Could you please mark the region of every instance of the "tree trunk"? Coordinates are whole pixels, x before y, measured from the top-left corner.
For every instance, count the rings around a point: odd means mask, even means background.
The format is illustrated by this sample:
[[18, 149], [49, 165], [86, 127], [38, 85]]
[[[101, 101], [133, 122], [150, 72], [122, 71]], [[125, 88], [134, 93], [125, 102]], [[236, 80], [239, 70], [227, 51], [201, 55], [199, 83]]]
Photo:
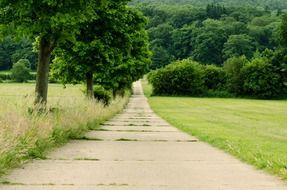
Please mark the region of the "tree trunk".
[[87, 96], [89, 99], [93, 99], [94, 98], [93, 85], [93, 74], [92, 72], [88, 72], [87, 74], [86, 72], [86, 76], [87, 92]]
[[51, 54], [51, 42], [47, 39], [44, 37], [42, 37], [40, 41], [39, 48], [39, 57], [37, 69], [37, 76], [35, 94], [36, 92], [35, 104], [41, 104], [46, 105], [47, 101], [48, 85], [49, 66], [50, 62]]

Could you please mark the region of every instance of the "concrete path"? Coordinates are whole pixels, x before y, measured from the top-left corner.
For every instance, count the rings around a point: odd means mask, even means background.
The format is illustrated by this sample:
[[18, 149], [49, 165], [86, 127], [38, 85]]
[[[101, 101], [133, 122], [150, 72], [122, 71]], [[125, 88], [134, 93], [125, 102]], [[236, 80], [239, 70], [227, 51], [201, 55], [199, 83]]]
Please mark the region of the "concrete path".
[[35, 160], [18, 169], [14, 170], [7, 178], [11, 185], [0, 185], [0, 190], [287, 190], [286, 184], [275, 177], [270, 176], [251, 167], [226, 154], [179, 131], [155, 115], [149, 107], [146, 99], [143, 95], [140, 83], [136, 82], [134, 86], [134, 94], [124, 112], [102, 126], [100, 131], [92, 131], [86, 135], [87, 140], [72, 141], [64, 147], [56, 150], [49, 154], [49, 160]]

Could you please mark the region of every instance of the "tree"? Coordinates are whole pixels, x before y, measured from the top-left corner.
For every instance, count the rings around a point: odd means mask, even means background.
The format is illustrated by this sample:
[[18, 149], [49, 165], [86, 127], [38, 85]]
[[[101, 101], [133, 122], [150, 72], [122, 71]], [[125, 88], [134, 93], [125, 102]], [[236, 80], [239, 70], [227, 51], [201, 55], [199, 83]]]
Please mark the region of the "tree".
[[54, 49], [59, 43], [68, 39], [72, 40], [74, 35], [78, 32], [78, 28], [79, 24], [96, 18], [94, 11], [95, 6], [99, 5], [99, 2], [92, 0], [88, 0], [84, 1], [80, 0], [68, 1], [44, 0], [32, 1], [20, 0], [14, 1], [0, 0], [0, 25], [3, 25], [14, 28], [19, 33], [23, 33], [32, 38], [38, 37], [39, 43], [39, 59], [37, 71], [36, 92], [35, 104], [41, 103], [46, 104], [47, 100], [49, 67], [51, 55]]
[[194, 32], [195, 39], [194, 37], [193, 42], [193, 50], [192, 57], [197, 61], [207, 64], [215, 64], [219, 65], [223, 64], [223, 55], [222, 50], [224, 46], [224, 43], [227, 41], [228, 35], [225, 29], [224, 23], [221, 21], [211, 19], [207, 19], [202, 23], [203, 25], [202, 27], [198, 27]]
[[23, 37], [19, 39], [15, 39], [14, 40], [13, 35], [7, 35], [9, 36], [5, 36], [1, 41], [0, 39], [0, 70], [8, 70], [12, 68], [13, 63], [16, 63], [18, 60], [23, 59], [28, 59], [31, 63], [31, 69], [35, 69], [36, 65], [36, 61], [37, 57], [36, 53], [33, 52], [32, 47], [32, 41]]
[[76, 40], [72, 43], [67, 43], [57, 49], [53, 67], [53, 72], [54, 76], [60, 79], [63, 83], [72, 82], [86, 81], [87, 87], [87, 97], [93, 98], [93, 85], [94, 81], [107, 89], [111, 89], [115, 92], [131, 86], [131, 83], [141, 77], [147, 69], [147, 64], [150, 57], [147, 44], [147, 35], [144, 29], [146, 21], [142, 14], [135, 10], [131, 9], [126, 6], [126, 2], [120, 2], [109, 0], [104, 8], [96, 9], [97, 19], [90, 23], [81, 25], [79, 35], [76, 36]]
[[161, 47], [157, 47], [157, 46], [152, 48], [153, 54], [152, 59], [152, 63], [150, 67], [150, 69], [155, 70], [153, 69], [157, 69], [169, 64], [173, 60], [171, 56], [167, 50]]
[[197, 61], [208, 64], [214, 64], [221, 65], [223, 62], [223, 56], [221, 51], [226, 40], [226, 36], [223, 32], [217, 31], [219, 32], [205, 31], [204, 30], [199, 32], [200, 34], [196, 37], [194, 45], [193, 56], [193, 58]]
[[11, 36], [7, 36], [1, 41], [0, 42], [0, 70], [8, 70], [12, 68], [13, 63], [11, 58], [14, 53], [16, 50], [16, 45], [13, 41]]
[[194, 33], [192, 32], [196, 29], [195, 28], [193, 25], [189, 25], [182, 28], [174, 30], [173, 35], [172, 33], [173, 43], [173, 55], [174, 55], [176, 59], [182, 59], [190, 57], [192, 55], [192, 51], [193, 47], [192, 40], [194, 37]]
[[277, 35], [277, 31], [279, 27], [280, 23], [279, 17], [277, 17], [269, 15], [265, 15], [260, 17], [255, 17], [251, 22], [248, 27], [249, 29], [249, 35], [254, 38], [258, 45], [257, 44], [259, 50], [262, 51], [266, 48], [273, 49], [274, 49], [278, 46], [275, 35]]
[[204, 10], [200, 9], [193, 8], [193, 7], [188, 5], [186, 6], [177, 6], [173, 8], [172, 15], [170, 18], [170, 23], [176, 28], [181, 28], [185, 26], [186, 25], [188, 25], [194, 21], [202, 21], [206, 19], [206, 13]]
[[168, 51], [172, 50], [171, 49], [172, 39], [172, 32], [174, 29], [171, 25], [167, 24], [162, 24], [154, 28], [151, 28], [147, 31], [149, 32], [149, 36], [151, 43], [151, 47], [160, 46], [164, 48]]
[[221, 15], [226, 13], [226, 11], [225, 7], [218, 4], [212, 3], [214, 4], [208, 4], [206, 8], [207, 17], [210, 18], [214, 19], [218, 19], [222, 16]]
[[280, 30], [279, 35], [280, 44], [285, 48], [287, 48], [287, 15], [286, 13], [283, 17], [282, 15], [282, 22], [280, 26]]
[[[121, 34], [117, 33], [117, 39], [120, 41], [112, 41], [117, 44], [111, 43], [112, 47], [118, 47], [114, 57], [117, 58], [112, 62], [112, 65], [106, 64], [102, 64], [101, 72], [96, 72], [95, 78], [97, 83], [103, 86], [107, 89], [111, 89], [113, 91], [113, 95], [120, 94], [121, 96], [126, 88], [130, 89], [133, 82], [140, 79], [148, 70], [148, 68], [151, 62], [150, 60], [151, 54], [148, 47], [148, 36], [145, 27], [147, 21], [143, 14], [135, 9], [129, 8], [125, 6], [120, 12], [126, 16], [120, 17], [118, 27], [120, 28]], [[105, 73], [111, 73], [109, 75]]]
[[240, 73], [242, 68], [247, 64], [249, 63], [248, 59], [244, 56], [239, 56], [241, 57], [232, 57], [228, 59], [228, 60], [224, 62], [224, 69], [227, 73], [228, 74], [230, 79], [229, 84], [230, 82], [229, 87], [231, 92], [236, 92], [234, 93], [240, 94], [242, 90], [242, 82]]
[[281, 83], [281, 89], [287, 93], [287, 14], [286, 14], [282, 16], [282, 21], [279, 30], [279, 37], [278, 35], [279, 42], [281, 46], [279, 48], [272, 52], [273, 51], [267, 51], [267, 50], [264, 52], [271, 65], [275, 68], [275, 72], [280, 75]]
[[34, 52], [32, 44], [32, 41], [28, 39], [23, 38], [18, 42], [19, 44], [16, 50], [12, 56], [11, 57], [12, 62], [14, 62], [14, 63], [21, 59], [25, 59], [29, 60], [30, 63], [29, 68], [33, 70], [36, 70], [37, 64], [36, 66], [37, 58], [37, 54]]
[[245, 34], [241, 34], [239, 35], [233, 35], [229, 36], [228, 41], [224, 44], [223, 55], [224, 53], [224, 58], [227, 59], [233, 57], [245, 55], [246, 57], [250, 59], [252, 57], [255, 50], [255, 44], [252, 38], [249, 36]]
[[12, 75], [12, 79], [16, 81], [17, 82], [27, 82], [30, 77], [30, 71], [28, 66], [26, 65], [30, 65], [30, 64], [29, 60], [24, 59], [20, 59], [17, 63], [14, 64], [12, 69], [11, 70]]

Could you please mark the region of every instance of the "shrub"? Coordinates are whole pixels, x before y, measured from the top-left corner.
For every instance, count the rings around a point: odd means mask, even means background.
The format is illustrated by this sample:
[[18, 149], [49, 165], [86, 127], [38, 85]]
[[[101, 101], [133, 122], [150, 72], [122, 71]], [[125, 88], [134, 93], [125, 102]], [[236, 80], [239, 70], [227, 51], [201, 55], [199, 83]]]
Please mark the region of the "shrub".
[[[266, 52], [266, 51], [264, 52], [266, 57], [269, 58], [269, 62], [276, 68], [276, 73], [278, 73], [281, 77], [282, 92], [286, 94], [285, 95], [287, 94], [287, 49], [282, 49], [284, 48], [280, 49], [279, 49], [273, 52], [267, 51], [267, 53]], [[270, 54], [266, 54], [268, 53]]]
[[240, 94], [242, 90], [241, 87], [242, 81], [240, 77], [240, 73], [242, 68], [249, 62], [245, 56], [241, 56], [239, 57], [233, 57], [228, 59], [224, 64], [224, 69], [227, 73], [228, 77], [228, 90], [234, 93], [239, 94]]
[[261, 98], [273, 98], [278, 96], [281, 95], [282, 84], [280, 75], [276, 72], [275, 67], [270, 64], [268, 64], [266, 59], [261, 58], [257, 58], [252, 61], [252, 62], [248, 64], [243, 67], [240, 74], [242, 79], [242, 95], [251, 96]]
[[208, 65], [204, 67], [204, 77], [203, 75], [204, 84], [205, 88], [209, 90], [224, 90], [225, 86], [226, 88], [227, 78], [227, 73], [223, 68], [212, 65]]
[[24, 67], [26, 67], [30, 69], [31, 68], [31, 64], [29, 60], [27, 59], [20, 59], [16, 62], [20, 62], [26, 66]]
[[112, 93], [109, 91], [108, 91], [101, 86], [99, 85], [95, 85], [94, 88], [94, 96], [96, 100], [97, 98], [97, 100], [102, 102], [105, 106], [108, 106], [109, 105], [112, 98]]
[[30, 80], [36, 80], [37, 74], [35, 73], [30, 73], [29, 81]]
[[5, 80], [5, 75], [2, 73], [0, 73], [0, 80]]
[[12, 69], [11, 70], [11, 76], [14, 81], [19, 82], [27, 82], [29, 80], [30, 76], [30, 71], [26, 65], [26, 61], [23, 59], [20, 60], [16, 63], [14, 64]]
[[0, 80], [4, 80], [3, 81], [7, 80], [11, 80], [11, 74], [7, 72], [8, 73], [0, 73]]
[[165, 67], [151, 73], [149, 77], [148, 76], [149, 81], [153, 86], [153, 94], [156, 95], [201, 95], [204, 89], [203, 86], [203, 66], [189, 59], [185, 59], [187, 60], [177, 61]]
[[[6, 72], [8, 73], [0, 73], [0, 80], [4, 81], [8, 80], [12, 80], [13, 78], [12, 77], [12, 73]], [[30, 73], [28, 80], [36, 80], [36, 73]]]
[[223, 98], [231, 98], [235, 97], [235, 95], [226, 90], [207, 90], [207, 92], [205, 94], [206, 97], [210, 97]]

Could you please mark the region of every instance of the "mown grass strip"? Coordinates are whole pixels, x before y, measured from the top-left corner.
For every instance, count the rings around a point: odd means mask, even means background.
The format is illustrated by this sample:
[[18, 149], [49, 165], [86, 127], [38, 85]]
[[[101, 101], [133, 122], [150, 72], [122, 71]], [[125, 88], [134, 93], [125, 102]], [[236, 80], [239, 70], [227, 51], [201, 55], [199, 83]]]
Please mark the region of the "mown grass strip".
[[264, 100], [209, 98], [175, 97], [151, 97], [151, 87], [144, 80], [143, 82], [145, 93], [148, 96], [150, 105], [155, 112], [174, 126], [187, 133], [193, 135], [202, 140], [235, 156], [241, 160], [263, 170], [267, 171], [280, 177], [287, 181], [287, 119], [286, 115], [287, 111], [287, 100]]

